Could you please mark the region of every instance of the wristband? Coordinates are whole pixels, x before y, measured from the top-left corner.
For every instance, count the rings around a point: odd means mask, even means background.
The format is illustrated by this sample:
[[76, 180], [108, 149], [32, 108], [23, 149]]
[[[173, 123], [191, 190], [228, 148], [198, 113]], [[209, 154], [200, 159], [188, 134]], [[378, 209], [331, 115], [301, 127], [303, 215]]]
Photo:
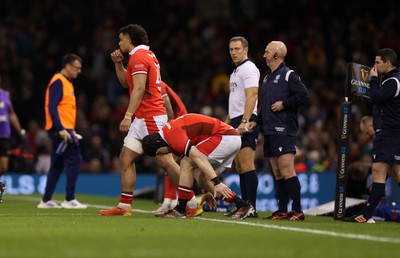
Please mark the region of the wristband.
[[212, 181], [214, 186], [215, 186], [221, 183], [220, 179], [217, 177], [214, 178], [210, 180]]

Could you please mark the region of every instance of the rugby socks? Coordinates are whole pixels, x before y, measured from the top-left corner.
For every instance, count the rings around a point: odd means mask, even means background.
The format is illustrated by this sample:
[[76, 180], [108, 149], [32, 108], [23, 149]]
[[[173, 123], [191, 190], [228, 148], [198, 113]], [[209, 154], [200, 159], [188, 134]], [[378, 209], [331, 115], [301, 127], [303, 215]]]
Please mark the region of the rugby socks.
[[292, 203], [292, 210], [293, 210], [298, 213], [302, 211], [301, 206], [301, 197], [300, 192], [301, 194], [301, 188], [300, 183], [297, 176], [295, 176], [288, 179], [286, 179], [287, 188], [291, 198], [293, 202]]
[[246, 179], [245, 179], [247, 194], [247, 200], [243, 198], [242, 197], [243, 200], [248, 202], [252, 205], [255, 210], [256, 208], [257, 193], [258, 183], [258, 179], [257, 174], [255, 170], [253, 170], [243, 174]]
[[371, 218], [374, 211], [377, 206], [382, 198], [385, 194], [385, 183], [373, 183], [372, 186], [370, 194], [367, 202], [363, 210], [363, 214], [366, 219], [367, 219]]
[[287, 207], [289, 199], [289, 193], [287, 187], [286, 180], [284, 179], [277, 179], [279, 180], [275, 180], [276, 192], [278, 204], [278, 210], [281, 212], [287, 212]]
[[232, 195], [230, 198], [223, 198], [223, 200], [229, 203], [233, 203], [236, 207], [238, 209], [240, 208], [248, 205], [247, 202], [246, 202], [237, 196], [235, 192], [232, 191], [233, 194]]
[[122, 192], [120, 197], [118, 207], [120, 207], [122, 209], [126, 210], [130, 207], [131, 207], [133, 199], [133, 192]]
[[168, 176], [167, 175], [164, 177], [165, 181], [165, 187], [164, 198], [174, 200], [176, 200], [177, 194], [177, 187], [173, 185]]
[[178, 190], [178, 196], [179, 194], [178, 202], [177, 206], [175, 208], [178, 212], [182, 214], [186, 214], [186, 208], [188, 201], [192, 199], [194, 195], [194, 194], [191, 188], [185, 186], [179, 185]]
[[248, 200], [247, 189], [246, 184], [247, 186], [246, 182], [246, 178], [245, 173], [239, 173], [240, 184], [241, 198], [245, 201], [247, 202]]

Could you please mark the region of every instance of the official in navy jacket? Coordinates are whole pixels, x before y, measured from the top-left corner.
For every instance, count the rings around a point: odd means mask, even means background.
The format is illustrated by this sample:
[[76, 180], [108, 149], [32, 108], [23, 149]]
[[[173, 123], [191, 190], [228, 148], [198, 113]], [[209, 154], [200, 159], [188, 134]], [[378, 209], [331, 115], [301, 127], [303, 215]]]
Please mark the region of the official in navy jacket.
[[[279, 220], [284, 219], [295, 220], [304, 220], [304, 213], [302, 212], [300, 196], [301, 188], [294, 166], [294, 158], [296, 151], [296, 136], [298, 128], [298, 110], [299, 106], [309, 103], [309, 94], [307, 89], [296, 72], [287, 67], [284, 62], [285, 57], [287, 53], [287, 49], [284, 43], [280, 41], [272, 41], [267, 45], [263, 56], [270, 71], [264, 79], [261, 91], [260, 102], [261, 110], [257, 121], [264, 136], [264, 156], [268, 157], [276, 180], [275, 184], [278, 202], [278, 210], [265, 219]], [[289, 197], [293, 200], [292, 205], [292, 210], [287, 213], [287, 208]], [[249, 128], [256, 124], [253, 121]]]
[[[371, 94], [371, 100], [374, 105], [374, 119], [379, 121], [373, 126], [377, 132], [374, 139], [372, 151], [372, 186], [368, 200], [362, 211], [362, 212], [344, 220], [345, 222], [368, 223], [375, 223], [372, 216], [381, 199], [385, 196], [385, 184], [388, 173], [400, 185], [399, 181], [400, 175], [400, 72], [397, 66], [398, 59], [396, 53], [391, 49], [385, 48], [378, 51], [375, 57], [375, 64], [370, 72], [371, 80], [370, 84]], [[378, 77], [383, 75], [382, 83]]]
[[282, 60], [277, 68], [265, 76], [261, 91], [261, 111], [259, 117], [262, 128], [263, 135], [281, 135], [296, 136], [298, 128], [298, 108], [302, 105], [309, 103], [309, 94], [307, 89], [296, 72], [287, 67], [285, 63]]

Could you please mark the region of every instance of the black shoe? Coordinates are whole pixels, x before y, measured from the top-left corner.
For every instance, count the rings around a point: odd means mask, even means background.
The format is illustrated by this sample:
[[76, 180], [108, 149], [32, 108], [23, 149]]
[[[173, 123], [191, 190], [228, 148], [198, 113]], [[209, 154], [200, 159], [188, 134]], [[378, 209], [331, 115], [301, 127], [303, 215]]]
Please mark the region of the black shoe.
[[352, 217], [343, 219], [343, 222], [361, 223], [365, 223], [372, 224], [376, 222], [371, 218], [367, 218], [362, 214], [357, 214], [353, 216]]
[[292, 214], [290, 214], [286, 212], [282, 212], [278, 210], [274, 212], [269, 216], [265, 217], [262, 219], [273, 220], [283, 220], [288, 219], [288, 217]]
[[2, 199], [4, 191], [6, 188], [4, 183], [2, 182], [0, 182], [0, 203], [4, 202], [3, 201]]
[[175, 210], [171, 210], [164, 214], [158, 216], [156, 217], [169, 218], [186, 218], [186, 214], [181, 213], [178, 211], [174, 209]]
[[258, 218], [259, 216], [257, 211], [253, 211], [255, 212], [251, 214], [246, 218]]
[[228, 213], [224, 213], [224, 216], [228, 217], [232, 217], [238, 210], [237, 208], [236, 210], [234, 210]]
[[250, 216], [256, 212], [253, 207], [252, 205], [247, 205], [249, 206], [246, 206], [239, 208], [235, 214], [230, 218], [234, 219], [244, 219]]
[[296, 221], [305, 220], [305, 216], [302, 210], [301, 212], [296, 212], [292, 210], [292, 211], [288, 213], [288, 219], [291, 221]]

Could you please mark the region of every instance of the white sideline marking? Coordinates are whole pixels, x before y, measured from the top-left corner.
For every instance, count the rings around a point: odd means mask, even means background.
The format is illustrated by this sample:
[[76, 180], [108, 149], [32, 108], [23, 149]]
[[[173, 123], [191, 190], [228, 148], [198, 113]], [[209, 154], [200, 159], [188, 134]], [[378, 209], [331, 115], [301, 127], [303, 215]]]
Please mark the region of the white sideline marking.
[[331, 231], [319, 230], [303, 228], [289, 227], [281, 226], [266, 224], [261, 224], [234, 220], [236, 221], [225, 220], [206, 218], [197, 217], [196, 219], [203, 220], [218, 222], [232, 224], [238, 224], [265, 228], [282, 230], [300, 232], [314, 234], [330, 236], [344, 238], [364, 240], [371, 241], [380, 242], [400, 244], [400, 239], [395, 238], [377, 237], [368, 235], [341, 233]]
[[[7, 195], [8, 200], [11, 196], [11, 199], [15, 199], [27, 201], [38, 202], [38, 204], [41, 200], [40, 198], [36, 198], [27, 196], [17, 196]], [[109, 209], [113, 207], [111, 206], [97, 205], [93, 204], [81, 203], [86, 205], [89, 207], [97, 208], [102, 209]], [[153, 213], [152, 211], [142, 210], [136, 209], [132, 209], [133, 211], [141, 213]], [[58, 203], [60, 203], [63, 201], [61, 200], [52, 200]], [[44, 208], [43, 210], [45, 210]], [[41, 214], [43, 214], [42, 212]]]
[[[231, 224], [236, 224], [257, 227], [270, 229], [274, 229], [288, 231], [292, 231], [313, 234], [329, 236], [343, 238], [363, 240], [377, 242], [389, 243], [400, 244], [400, 238], [395, 238], [379, 237], [368, 235], [356, 234], [342, 233], [330, 231], [301, 228], [281, 226], [266, 224], [262, 224], [249, 222], [241, 220], [242, 221], [234, 220], [227, 220], [207, 218], [197, 217], [193, 219], [217, 222]], [[29, 201], [40, 202], [40, 198], [29, 197], [27, 196], [21, 197], [19, 196], [14, 199]], [[112, 208], [111, 206], [107, 206], [90, 204], [85, 204], [89, 207], [104, 209]], [[152, 211], [133, 209], [133, 211], [140, 213], [153, 213]], [[91, 216], [94, 214], [80, 213], [73, 213], [69, 215], [80, 215]], [[44, 213], [50, 215], [59, 215], [59, 213]], [[7, 197], [8, 198], [12, 197], [9, 194]], [[54, 201], [60, 202], [58, 199]], [[7, 215], [6, 213], [1, 215]], [[65, 214], [61, 214], [64, 216]], [[44, 214], [40, 213], [42, 215]]]

